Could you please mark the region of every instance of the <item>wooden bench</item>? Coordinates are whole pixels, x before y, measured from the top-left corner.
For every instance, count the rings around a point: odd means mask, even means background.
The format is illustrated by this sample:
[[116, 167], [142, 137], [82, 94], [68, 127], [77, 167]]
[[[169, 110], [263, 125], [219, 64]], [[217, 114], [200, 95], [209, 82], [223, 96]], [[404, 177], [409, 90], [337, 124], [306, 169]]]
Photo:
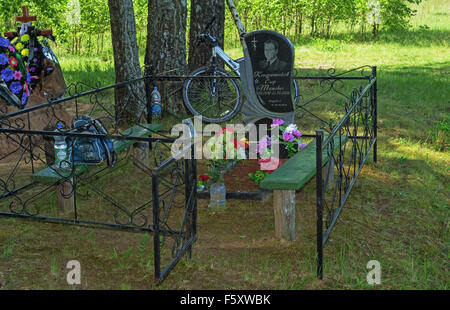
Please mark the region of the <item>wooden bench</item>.
[[[56, 192], [58, 204], [58, 211], [64, 211], [74, 206], [74, 195], [70, 195], [70, 197], [64, 197], [63, 193], [67, 194], [71, 193], [72, 189], [71, 181], [73, 181], [72, 177], [79, 175], [98, 165], [96, 164], [76, 164], [74, 173], [71, 175], [72, 172], [59, 169], [60, 168], [55, 165], [45, 168], [31, 175], [31, 180], [35, 182], [44, 183], [57, 183]], [[162, 130], [162, 124], [139, 124], [124, 131], [121, 135], [137, 138], [147, 137], [152, 135], [152, 133]], [[116, 152], [118, 153], [126, 149], [132, 145], [139, 142], [135, 140], [113, 140], [113, 145]]]
[[[278, 238], [291, 241], [295, 240], [296, 229], [295, 218], [295, 191], [303, 187], [307, 182], [313, 178], [316, 173], [316, 141], [315, 139], [305, 147], [305, 148], [289, 159], [281, 166], [264, 179], [260, 184], [260, 188], [269, 190], [273, 190], [273, 201], [275, 221], [275, 233]], [[330, 164], [332, 173], [329, 176], [329, 182], [333, 176], [334, 171], [333, 162], [329, 162], [330, 158], [326, 150], [322, 152], [323, 174], [325, 177], [328, 164]], [[343, 145], [347, 142], [348, 137], [336, 135], [334, 138], [335, 151], [339, 149], [340, 138]], [[327, 136], [323, 136], [325, 141]]]

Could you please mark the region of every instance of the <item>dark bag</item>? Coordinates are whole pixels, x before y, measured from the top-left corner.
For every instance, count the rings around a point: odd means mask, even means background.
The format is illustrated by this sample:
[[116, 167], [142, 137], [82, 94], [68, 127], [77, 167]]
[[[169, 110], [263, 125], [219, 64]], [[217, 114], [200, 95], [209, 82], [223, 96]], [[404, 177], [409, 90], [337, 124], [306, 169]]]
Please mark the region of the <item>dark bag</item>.
[[[117, 155], [113, 147], [113, 143], [110, 139], [100, 138], [77, 137], [73, 139], [73, 144], [69, 137], [68, 145], [71, 146], [71, 156], [70, 160], [76, 163], [98, 164], [106, 159], [108, 166], [113, 166], [117, 160]], [[102, 135], [106, 135], [107, 131], [99, 119], [93, 119], [87, 116], [83, 116], [73, 121], [72, 132], [79, 133], [86, 133]]]

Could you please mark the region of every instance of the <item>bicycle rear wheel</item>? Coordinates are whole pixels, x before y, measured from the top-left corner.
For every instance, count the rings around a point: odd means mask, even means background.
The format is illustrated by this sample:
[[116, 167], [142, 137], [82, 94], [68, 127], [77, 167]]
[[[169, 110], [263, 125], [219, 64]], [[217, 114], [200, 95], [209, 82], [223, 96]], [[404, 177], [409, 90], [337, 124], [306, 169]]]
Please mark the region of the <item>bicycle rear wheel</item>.
[[214, 123], [220, 123], [231, 119], [240, 111], [242, 103], [241, 93], [239, 83], [236, 81], [239, 79], [234, 77], [226, 71], [219, 69], [215, 69], [203, 67], [196, 70], [191, 74], [195, 78], [190, 78], [184, 83], [183, 92], [183, 98], [186, 108], [195, 116], [202, 116], [204, 121]]

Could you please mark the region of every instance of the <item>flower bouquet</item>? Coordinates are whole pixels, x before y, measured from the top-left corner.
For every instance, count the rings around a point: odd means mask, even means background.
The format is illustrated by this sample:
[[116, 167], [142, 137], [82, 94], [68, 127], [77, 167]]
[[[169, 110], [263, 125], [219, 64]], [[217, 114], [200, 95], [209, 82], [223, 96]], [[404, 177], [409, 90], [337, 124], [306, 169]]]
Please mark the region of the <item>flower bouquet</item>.
[[208, 186], [209, 180], [211, 179], [208, 175], [204, 174], [200, 174], [202, 175], [199, 175], [199, 180], [197, 182], [197, 187], [199, 191], [204, 191]]
[[199, 190], [204, 190], [214, 183], [224, 182], [224, 173], [230, 169], [233, 168], [236, 163], [243, 159], [246, 159], [246, 154], [245, 149], [248, 148], [248, 141], [244, 138], [238, 141], [239, 140], [234, 139], [234, 129], [227, 127], [220, 131], [213, 137], [206, 142], [205, 147], [206, 154], [209, 159], [208, 163], [209, 169], [207, 173], [200, 175], [197, 184]]
[[[10, 99], [8, 102], [20, 108], [26, 107], [25, 106], [31, 93], [31, 80], [39, 78], [32, 73], [36, 72], [38, 67], [40, 66], [38, 57], [34, 57], [29, 60], [30, 52], [29, 48], [30, 36], [24, 33], [21, 37], [11, 42], [7, 38], [0, 37], [0, 86], [2, 86], [2, 91], [8, 91]], [[37, 46], [32, 52], [38, 52]]]
[[[249, 174], [250, 179], [258, 183], [259, 183], [266, 177], [280, 166], [281, 162], [280, 158], [272, 156], [276, 153], [273, 148], [274, 145], [284, 145], [288, 153], [288, 159], [304, 148], [307, 145], [299, 139], [303, 134], [298, 130], [297, 125], [293, 124], [285, 125], [282, 119], [279, 118], [274, 120], [271, 125], [272, 130], [279, 130], [279, 135], [274, 138], [274, 141], [267, 135], [263, 137], [258, 141], [257, 148], [257, 152], [260, 158], [258, 162], [260, 165], [261, 170], [259, 174]], [[267, 173], [262, 173], [263, 170]]]

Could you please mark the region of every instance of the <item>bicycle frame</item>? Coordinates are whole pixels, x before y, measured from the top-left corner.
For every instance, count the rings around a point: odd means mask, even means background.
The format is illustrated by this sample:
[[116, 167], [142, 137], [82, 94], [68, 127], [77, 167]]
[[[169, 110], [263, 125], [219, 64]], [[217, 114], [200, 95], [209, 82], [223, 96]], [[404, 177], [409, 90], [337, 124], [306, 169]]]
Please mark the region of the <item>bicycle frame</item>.
[[212, 49], [212, 62], [215, 66], [217, 57], [220, 57], [229, 68], [239, 77], [240, 77], [240, 71], [239, 73], [240, 66], [238, 62], [234, 60], [225, 53], [225, 51], [218, 46], [214, 46]]

